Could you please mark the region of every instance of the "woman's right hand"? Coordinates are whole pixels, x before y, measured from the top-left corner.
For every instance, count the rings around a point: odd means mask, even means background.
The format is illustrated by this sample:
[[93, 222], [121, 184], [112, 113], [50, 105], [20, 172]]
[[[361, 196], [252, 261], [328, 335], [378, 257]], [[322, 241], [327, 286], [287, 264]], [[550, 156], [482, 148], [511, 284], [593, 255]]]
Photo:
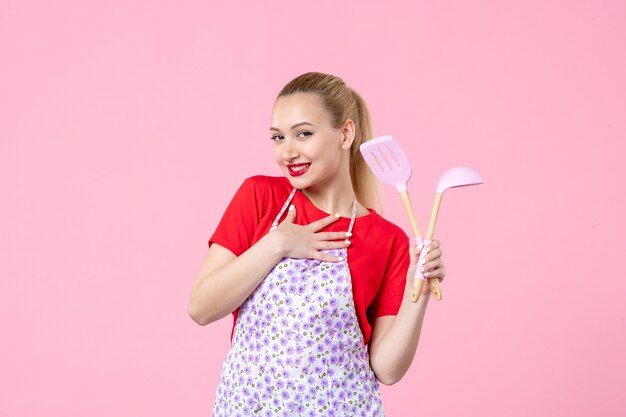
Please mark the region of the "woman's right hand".
[[[299, 258], [316, 259], [324, 261], [337, 262], [344, 260], [319, 251], [322, 249], [330, 249], [343, 248], [349, 246], [350, 242], [345, 243], [344, 239], [349, 237], [347, 232], [317, 232], [338, 219], [335, 215], [331, 215], [303, 226], [294, 223], [296, 215], [295, 206], [291, 205], [285, 218], [271, 233], [279, 234], [284, 257]], [[343, 239], [339, 242], [336, 242], [337, 239]]]

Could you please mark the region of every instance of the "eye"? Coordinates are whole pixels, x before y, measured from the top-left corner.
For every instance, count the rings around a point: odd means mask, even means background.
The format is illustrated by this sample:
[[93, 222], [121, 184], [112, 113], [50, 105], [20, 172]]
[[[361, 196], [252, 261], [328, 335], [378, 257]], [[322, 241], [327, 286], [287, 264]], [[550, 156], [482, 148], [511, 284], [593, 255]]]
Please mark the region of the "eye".
[[269, 140], [276, 141], [280, 138], [281, 140], [283, 137], [283, 136], [276, 134], [277, 135], [273, 135], [269, 138], [271, 139]]
[[303, 134], [307, 134], [303, 137], [308, 137], [312, 135], [313, 133], [309, 131], [302, 131], [298, 133], [298, 137], [299, 136]]

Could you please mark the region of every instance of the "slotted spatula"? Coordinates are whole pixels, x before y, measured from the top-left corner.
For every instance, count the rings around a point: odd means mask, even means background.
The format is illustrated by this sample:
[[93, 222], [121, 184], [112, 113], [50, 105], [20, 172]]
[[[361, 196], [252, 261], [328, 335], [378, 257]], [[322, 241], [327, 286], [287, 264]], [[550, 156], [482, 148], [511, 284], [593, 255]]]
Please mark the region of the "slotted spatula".
[[[418, 246], [424, 239], [420, 232], [414, 215], [407, 188], [407, 184], [412, 174], [411, 166], [404, 152], [391, 135], [387, 135], [369, 140], [360, 145], [360, 150], [367, 164], [381, 182], [395, 187], [400, 194], [413, 231], [415, 241]], [[423, 289], [425, 279], [419, 268], [420, 263], [418, 262], [413, 283], [412, 301], [416, 303]], [[435, 299], [441, 299], [441, 293], [438, 278], [433, 278], [428, 281]], [[426, 255], [423, 249], [419, 256], [420, 261]]]

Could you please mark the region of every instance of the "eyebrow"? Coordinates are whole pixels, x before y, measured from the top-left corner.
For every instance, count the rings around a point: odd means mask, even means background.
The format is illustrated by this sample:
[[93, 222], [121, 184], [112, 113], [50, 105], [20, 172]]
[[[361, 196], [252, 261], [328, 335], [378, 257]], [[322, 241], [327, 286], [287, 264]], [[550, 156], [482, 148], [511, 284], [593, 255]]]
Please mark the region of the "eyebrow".
[[[301, 122], [296, 124], [291, 127], [292, 130], [299, 126], [304, 125], [309, 125], [314, 126], [314, 125], [308, 122]], [[269, 130], [274, 131], [280, 131], [279, 129], [271, 126]]]

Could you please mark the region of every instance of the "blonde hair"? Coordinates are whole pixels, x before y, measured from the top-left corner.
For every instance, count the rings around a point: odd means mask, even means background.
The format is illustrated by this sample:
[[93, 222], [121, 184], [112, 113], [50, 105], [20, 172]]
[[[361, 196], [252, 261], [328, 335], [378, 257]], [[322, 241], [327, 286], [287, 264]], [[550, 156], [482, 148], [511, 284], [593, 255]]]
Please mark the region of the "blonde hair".
[[317, 72], [309, 72], [296, 77], [284, 86], [276, 98], [287, 96], [297, 93], [314, 93], [319, 96], [330, 116], [331, 122], [334, 128], [338, 128], [350, 118], [355, 124], [355, 137], [350, 149], [349, 160], [349, 170], [352, 184], [357, 200], [367, 207], [374, 208], [381, 216], [384, 208], [379, 181], [367, 165], [359, 149], [361, 144], [373, 138], [373, 129], [369, 111], [362, 97], [345, 83], [342, 79], [334, 75]]

